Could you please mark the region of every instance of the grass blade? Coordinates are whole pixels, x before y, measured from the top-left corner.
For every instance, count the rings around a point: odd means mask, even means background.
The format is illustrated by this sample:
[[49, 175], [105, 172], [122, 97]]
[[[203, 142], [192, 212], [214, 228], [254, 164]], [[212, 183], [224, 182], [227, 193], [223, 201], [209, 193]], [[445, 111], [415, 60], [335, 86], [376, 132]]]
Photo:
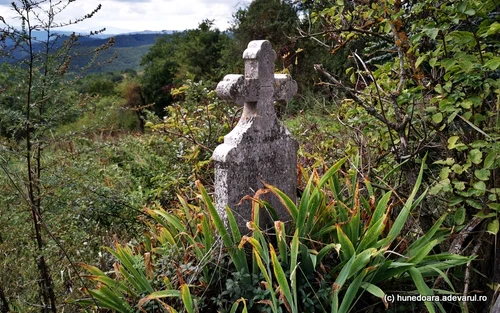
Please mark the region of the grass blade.
[[240, 242], [242, 237], [238, 226], [231, 209], [230, 210], [229, 206], [226, 206], [226, 213], [231, 232], [233, 237], [233, 241], [234, 243], [238, 243]]
[[181, 298], [181, 291], [177, 290], [164, 290], [160, 291], [154, 292], [145, 297], [144, 297], [139, 301], [137, 305], [138, 305], [139, 309], [147, 302], [151, 300], [156, 300], [158, 299], [176, 297]]
[[291, 269], [290, 278], [293, 295], [293, 299], [296, 301], [294, 305], [297, 306], [297, 277], [298, 261], [299, 241], [298, 230], [296, 230], [293, 237], [291, 244], [290, 259], [291, 257], [290, 264], [290, 271]]
[[345, 162], [347, 159], [347, 157], [344, 157], [337, 162], [331, 167], [325, 173], [321, 178], [318, 184], [318, 188], [322, 188], [330, 179], [333, 175], [337, 173], [340, 168]]
[[[422, 182], [424, 166], [427, 154], [423, 159], [421, 167], [416, 182], [412, 191], [410, 195], [404, 205], [402, 210], [396, 219], [388, 234], [386, 239], [381, 242], [383, 246], [389, 245], [393, 242], [404, 226], [410, 212], [413, 207], [413, 201], [419, 189]], [[427, 190], [425, 190], [419, 199], [422, 199], [425, 194], [426, 194]]]
[[280, 288], [283, 293], [286, 300], [292, 309], [292, 313], [296, 313], [297, 311], [296, 305], [291, 293], [290, 287], [288, 282], [284, 271], [278, 260], [274, 247], [270, 243], [270, 251], [273, 269], [276, 278]]
[[285, 264], [289, 264], [288, 258], [288, 254], [286, 240], [285, 224], [281, 221], [277, 221], [273, 224], [275, 224], [276, 235], [276, 239], [278, 243], [278, 247], [280, 256], [280, 260]]
[[416, 265], [424, 259], [424, 257], [428, 256], [430, 251], [438, 244], [438, 240], [436, 239], [422, 246], [416, 251], [414, 251], [415, 254], [409, 259], [405, 262], [410, 263]]
[[298, 210], [295, 204], [285, 193], [281, 191], [277, 188], [264, 182], [263, 183], [267, 189], [268, 188], [279, 200], [283, 205], [289, 212], [291, 216], [294, 221], [297, 221], [298, 215]]
[[[433, 291], [427, 286], [420, 272], [414, 267], [413, 267], [408, 270], [408, 271], [418, 291], [421, 295], [430, 296], [434, 295]], [[430, 313], [435, 313], [435, 309], [433, 303], [428, 301], [425, 301], [425, 305], [429, 312]]]
[[341, 257], [342, 261], [346, 261], [352, 258], [352, 257], [355, 253], [355, 250], [353, 245], [349, 238], [347, 236], [339, 225], [336, 225], [337, 233], [338, 240], [341, 246]]
[[238, 249], [232, 239], [216, 209], [211, 199], [202, 184], [198, 181], [196, 181], [196, 185], [201, 195], [203, 200], [209, 211], [210, 215], [219, 234], [225, 247], [227, 248], [233, 262], [237, 270], [243, 273], [249, 273], [248, 265], [244, 251]]
[[349, 286], [343, 298], [342, 299], [342, 304], [341, 304], [338, 312], [341, 313], [346, 313], [350, 311], [351, 307], [351, 305], [359, 289], [366, 274], [366, 270], [365, 270], [360, 273], [357, 276], [354, 280]]
[[189, 287], [187, 284], [183, 284], [181, 287], [181, 297], [185, 308], [188, 313], [194, 313], [194, 306]]
[[438, 230], [446, 218], [448, 214], [445, 214], [440, 217], [430, 229], [426, 232], [424, 236], [421, 237], [411, 244], [409, 248], [410, 253], [414, 254], [411, 252], [417, 249], [421, 246], [427, 243], [428, 243]]

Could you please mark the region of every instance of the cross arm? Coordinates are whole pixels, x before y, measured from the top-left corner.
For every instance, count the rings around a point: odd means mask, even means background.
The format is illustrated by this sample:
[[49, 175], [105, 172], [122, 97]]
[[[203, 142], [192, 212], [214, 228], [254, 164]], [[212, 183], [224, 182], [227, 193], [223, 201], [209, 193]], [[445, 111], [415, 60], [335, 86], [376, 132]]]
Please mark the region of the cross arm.
[[275, 84], [274, 85], [274, 95], [273, 97], [275, 101], [282, 101], [289, 102], [292, 98], [298, 91], [298, 87], [296, 81], [292, 79], [291, 75], [285, 74], [275, 74], [274, 77]]
[[245, 101], [244, 90], [245, 80], [243, 75], [231, 74], [225, 76], [223, 80], [219, 82], [216, 88], [217, 96], [224, 100], [225, 100], [237, 103], [239, 105], [243, 105]]
[[251, 102], [258, 101], [259, 89], [258, 83], [254, 80], [245, 79], [243, 75], [234, 74], [226, 75], [222, 81], [217, 84], [216, 90], [217, 94], [221, 99], [236, 103], [241, 106], [246, 102]]

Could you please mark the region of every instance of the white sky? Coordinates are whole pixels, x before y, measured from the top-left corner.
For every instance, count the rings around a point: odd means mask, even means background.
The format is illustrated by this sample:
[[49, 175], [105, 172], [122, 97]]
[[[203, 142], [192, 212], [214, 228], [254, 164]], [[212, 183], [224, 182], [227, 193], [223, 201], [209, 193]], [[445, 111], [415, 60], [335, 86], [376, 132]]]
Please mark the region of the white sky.
[[[238, 8], [247, 6], [252, 0], [100, 0], [77, 0], [69, 5], [63, 12], [58, 15], [60, 21], [77, 18], [89, 13], [100, 3], [103, 7], [94, 17], [64, 30], [81, 31], [87, 31], [107, 28], [106, 33], [119, 33], [132, 31], [155, 30], [183, 30], [196, 28], [203, 19], [213, 19], [217, 28], [224, 30], [228, 28], [232, 19], [232, 15]], [[0, 0], [0, 16], [4, 17], [6, 21], [15, 25], [20, 23], [12, 19], [15, 15], [10, 4], [13, 0]], [[54, 4], [59, 0], [53, 0]]]

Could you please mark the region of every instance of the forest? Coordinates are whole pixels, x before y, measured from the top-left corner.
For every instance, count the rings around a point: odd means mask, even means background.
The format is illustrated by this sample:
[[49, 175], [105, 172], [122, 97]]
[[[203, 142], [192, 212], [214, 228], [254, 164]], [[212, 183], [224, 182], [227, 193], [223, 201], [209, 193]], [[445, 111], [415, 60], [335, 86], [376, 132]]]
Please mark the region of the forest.
[[[92, 18], [102, 6], [74, 21], [61, 22], [55, 17], [77, 0], [19, 0], [10, 4], [22, 25], [9, 25], [0, 15], [0, 308], [0, 313], [21, 312], [273, 312], [500, 312], [500, 242], [498, 238], [500, 201], [500, 4], [497, 0], [383, 0], [256, 0], [234, 12], [230, 30], [218, 30], [212, 20], [204, 20], [194, 29], [145, 37], [112, 37], [89, 43], [102, 29], [86, 35], [61, 33], [57, 30]], [[277, 55], [275, 71], [292, 76], [298, 83], [298, 93], [289, 103], [275, 102], [277, 115], [299, 143], [297, 171], [297, 204], [272, 185], [250, 196], [253, 220], [248, 221], [248, 234], [240, 231], [228, 206], [226, 224], [214, 206], [214, 167], [211, 154], [238, 121], [242, 108], [218, 98], [214, 89], [226, 74], [244, 73], [242, 54], [250, 40], [269, 39]], [[275, 220], [273, 229], [259, 228], [258, 212], [273, 212], [273, 208], [259, 196], [266, 191], [277, 196], [290, 213], [292, 221]]]

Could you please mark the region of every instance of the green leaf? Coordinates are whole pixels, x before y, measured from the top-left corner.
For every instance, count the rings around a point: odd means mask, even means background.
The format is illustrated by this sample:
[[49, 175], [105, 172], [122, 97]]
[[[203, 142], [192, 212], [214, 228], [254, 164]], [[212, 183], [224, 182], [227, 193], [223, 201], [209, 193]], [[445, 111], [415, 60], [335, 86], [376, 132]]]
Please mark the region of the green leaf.
[[495, 22], [491, 24], [486, 34], [488, 36], [495, 34], [500, 31], [500, 24], [499, 22]]
[[471, 162], [475, 164], [479, 164], [483, 161], [482, 156], [483, 156], [482, 152], [478, 149], [472, 149], [469, 153], [469, 158], [471, 161]]
[[479, 170], [475, 170], [474, 173], [477, 178], [483, 181], [485, 181], [489, 180], [490, 174], [490, 170], [484, 169], [477, 169]]
[[[226, 204], [226, 212], [227, 218], [231, 231], [233, 238], [233, 242], [238, 244], [241, 240], [241, 234], [238, 226], [231, 209]], [[203, 235], [208, 236], [206, 233]]]
[[[452, 58], [450, 59], [443, 59], [441, 62], [442, 66], [444, 67], [447, 72], [454, 68], [456, 66], [457, 62], [457, 60]], [[444, 88], [445, 90], [447, 89], [445, 88]], [[447, 91], [449, 92], [448, 89]]]
[[459, 139], [459, 136], [453, 136], [448, 139], [448, 149], [450, 149], [450, 150], [455, 148], [456, 144]]
[[355, 251], [354, 247], [352, 243], [348, 237], [339, 225], [336, 225], [337, 234], [339, 242], [341, 246], [341, 258], [343, 261], [348, 260], [354, 255]]
[[474, 183], [473, 187], [477, 190], [483, 193], [486, 191], [486, 185], [483, 181], [479, 181], [479, 182]]
[[355, 253], [349, 260], [342, 268], [335, 281], [334, 288], [337, 288], [337, 291], [341, 289], [348, 278], [351, 270], [352, 265], [356, 257]]
[[[465, 190], [466, 186], [465, 187], [465, 182], [461, 181], [453, 181], [454, 188], [460, 191], [461, 191]], [[455, 201], [462, 201], [462, 199], [455, 199]], [[451, 203], [450, 203], [450, 205], [455, 205]], [[456, 202], [455, 204], [457, 204]]]
[[430, 229], [421, 237], [411, 244], [409, 249], [410, 251], [410, 255], [414, 255], [414, 251], [418, 251], [422, 246], [427, 244], [434, 236], [446, 218], [448, 214], [445, 214], [440, 217]]
[[440, 112], [437, 113], [432, 115], [432, 121], [437, 124], [441, 123], [443, 119], [443, 114]]
[[236, 312], [238, 308], [240, 303], [243, 302], [243, 308], [242, 313], [246, 313], [248, 312], [247, 309], [246, 302], [244, 298], [241, 298], [237, 300], [233, 304], [229, 313], [236, 313]]
[[454, 173], [458, 174], [462, 174], [464, 170], [464, 168], [458, 164], [454, 164], [451, 169], [452, 169]]
[[280, 288], [283, 293], [285, 298], [288, 303], [292, 308], [292, 313], [297, 312], [295, 303], [290, 288], [289, 284], [287, 280], [283, 269], [279, 262], [275, 251], [272, 245], [270, 243], [270, 249], [271, 257], [273, 268], [274, 273], [277, 280]]
[[183, 284], [181, 287], [181, 297], [185, 308], [188, 313], [195, 313], [193, 301], [191, 295], [189, 288], [190, 287], [186, 284]]
[[97, 300], [100, 306], [111, 309], [117, 312], [124, 313], [130, 313], [134, 312], [134, 311], [122, 297], [117, 295], [110, 290], [107, 286], [103, 286], [98, 290], [89, 290], [89, 294]]
[[456, 224], [458, 225], [462, 225], [465, 221], [466, 216], [466, 212], [465, 207], [460, 207], [460, 208], [456, 210], [453, 217]]
[[439, 29], [437, 28], [428, 28], [424, 30], [425, 33], [429, 38], [433, 40], [436, 39], [437, 36], [439, 32]]
[[354, 261], [351, 266], [348, 277], [349, 278], [355, 275], [363, 269], [364, 269], [366, 265], [370, 262], [371, 258], [378, 253], [378, 250], [374, 248], [370, 248], [363, 251], [357, 255]]
[[494, 212], [493, 212], [486, 214], [482, 211], [477, 214], [473, 216], [483, 219], [484, 219], [492, 217], [496, 217], [498, 213]]
[[448, 158], [445, 160], [439, 160], [434, 162], [434, 164], [449, 165], [449, 166], [454, 164], [455, 162], [454, 158]]
[[321, 178], [318, 184], [318, 188], [322, 188], [329, 179], [336, 173], [337, 173], [340, 168], [345, 162], [347, 159], [347, 157], [344, 157], [337, 162], [331, 167], [327, 170], [327, 171]]
[[463, 13], [470, 16], [473, 16], [476, 12], [474, 9], [470, 8], [468, 9]]
[[476, 209], [481, 210], [483, 209], [482, 205], [476, 201], [475, 201], [471, 199], [467, 199], [466, 202], [468, 204], [472, 207]]
[[498, 154], [494, 151], [493, 151], [489, 153], [484, 160], [484, 168], [487, 169], [492, 169], [494, 165], [495, 160]]
[[437, 62], [438, 59], [435, 57], [431, 58], [429, 61], [429, 65], [434, 68], [436, 66]]
[[373, 295], [381, 299], [384, 299], [385, 295], [385, 292], [377, 286], [368, 282], [363, 282], [361, 285], [361, 287]]
[[422, 162], [418, 176], [413, 189], [410, 195], [406, 201], [401, 211], [394, 222], [387, 236], [383, 241], [383, 245], [390, 245], [392, 242], [399, 234], [407, 220], [408, 216], [413, 208], [425, 197], [427, 191], [426, 189], [414, 203], [414, 199], [421, 185], [423, 176], [424, 168], [426, 163], [427, 155], [425, 155]]
[[413, 251], [413, 256], [407, 260], [406, 259], [406, 263], [410, 263], [416, 265], [424, 259], [424, 257], [428, 256], [431, 250], [438, 244], [438, 241], [439, 240], [435, 239], [421, 246]]
[[[420, 294], [423, 295], [429, 296], [434, 294], [432, 290], [427, 286], [423, 278], [421, 273], [415, 268], [413, 267], [408, 270], [412, 279]], [[427, 301], [426, 300], [425, 305], [430, 313], [435, 313], [435, 309], [432, 303]]]
[[264, 183], [265, 187], [269, 189], [279, 200], [283, 205], [289, 212], [292, 218], [292, 219], [296, 221], [298, 217], [298, 210], [294, 202], [283, 192], [277, 188], [271, 185]]
[[362, 239], [355, 251], [359, 252], [362, 251], [368, 248], [373, 248], [379, 237], [385, 227], [385, 223], [386, 215], [382, 215], [384, 216], [381, 218], [368, 228], [366, 232], [363, 234]]
[[489, 202], [488, 207], [498, 212], [500, 212], [500, 203], [490, 203]]
[[[298, 261], [299, 239], [298, 234], [298, 230], [296, 230], [293, 237], [291, 244], [290, 259], [291, 257], [290, 266], [291, 271], [290, 276], [290, 280], [293, 294], [293, 298], [297, 301], [297, 279], [296, 274], [297, 276]], [[319, 258], [318, 256], [318, 263], [321, 259], [320, 256]], [[323, 250], [324, 249], [322, 249], [319, 254], [321, 254]]]
[[211, 199], [203, 185], [197, 180], [195, 183], [198, 189], [214, 223], [215, 227], [218, 231], [224, 245], [228, 250], [232, 260], [238, 271], [245, 273], [249, 273], [248, 264], [246, 260], [245, 252], [241, 250], [236, 247], [237, 243], [233, 242], [232, 238], [227, 230], [225, 225], [217, 211]]
[[495, 219], [489, 223], [487, 227], [487, 232], [491, 233], [489, 234], [497, 235], [497, 234], [499, 230], [499, 223], [498, 219]]
[[427, 59], [427, 55], [423, 54], [425, 55], [422, 55], [418, 57], [416, 63], [415, 61], [415, 66], [416, 68], [419, 67], [420, 64]]
[[451, 170], [450, 168], [446, 166], [446, 167], [441, 168], [439, 176], [440, 178], [440, 180], [444, 180], [448, 178], [450, 173], [452, 172], [452, 168]]
[[384, 213], [387, 211], [388, 207], [388, 203], [391, 197], [392, 193], [392, 191], [388, 191], [388, 192], [384, 194], [380, 200], [379, 200], [375, 209], [372, 215], [370, 223], [368, 226], [368, 228], [372, 227], [373, 223], [374, 224], [380, 219], [384, 217]]
[[364, 270], [358, 275], [357, 276], [349, 286], [344, 295], [338, 312], [341, 313], [346, 313], [350, 312], [352, 308], [351, 305], [361, 285], [366, 274], [366, 270]]

